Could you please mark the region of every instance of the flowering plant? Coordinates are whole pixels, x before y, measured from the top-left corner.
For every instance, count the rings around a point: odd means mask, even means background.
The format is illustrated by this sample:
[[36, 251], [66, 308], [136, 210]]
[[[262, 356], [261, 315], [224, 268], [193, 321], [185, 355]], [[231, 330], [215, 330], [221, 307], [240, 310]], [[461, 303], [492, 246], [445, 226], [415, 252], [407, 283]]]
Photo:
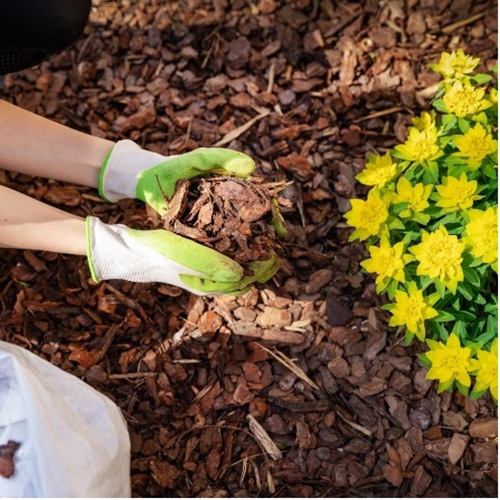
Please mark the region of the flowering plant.
[[429, 350], [419, 355], [421, 362], [428, 367], [427, 378], [439, 381], [438, 391], [457, 389], [464, 395], [477, 398], [489, 390], [496, 402], [498, 395], [498, 345], [496, 275], [498, 271], [498, 168], [497, 115], [498, 93], [491, 75], [473, 73], [480, 60], [467, 55], [460, 49], [455, 52], [442, 54], [440, 61], [430, 67], [444, 77], [433, 101], [433, 109], [413, 118], [406, 141], [382, 156], [370, 155], [364, 169], [355, 177], [359, 182], [370, 187], [366, 200], [351, 199], [351, 210], [344, 214], [348, 224], [354, 228], [349, 240], [364, 240], [370, 257], [360, 263], [365, 272], [374, 273], [377, 293], [386, 295], [389, 301], [382, 307], [392, 313], [388, 324], [404, 331], [407, 344], [415, 337], [426, 344]]

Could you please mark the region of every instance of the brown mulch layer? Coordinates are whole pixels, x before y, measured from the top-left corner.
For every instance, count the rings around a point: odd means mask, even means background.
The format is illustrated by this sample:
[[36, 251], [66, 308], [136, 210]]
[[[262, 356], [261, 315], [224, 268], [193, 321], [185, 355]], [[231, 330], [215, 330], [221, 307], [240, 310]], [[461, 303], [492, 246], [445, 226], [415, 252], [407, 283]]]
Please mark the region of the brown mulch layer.
[[[429, 107], [438, 77], [429, 68], [443, 50], [462, 48], [491, 67], [497, 60], [497, 2], [464, 0], [409, 0], [338, 2], [331, 0], [137, 1], [131, 2], [95, 1], [86, 34], [75, 46], [33, 69], [0, 79], [0, 97], [69, 126], [113, 140], [127, 138], [161, 154], [178, 154], [202, 146], [222, 145], [248, 153], [257, 161], [257, 174], [269, 182], [294, 181], [282, 194], [293, 203], [283, 212], [288, 225], [282, 269], [268, 285], [238, 298], [192, 296], [171, 286], [113, 281], [93, 284], [84, 258], [40, 252], [0, 250], [0, 339], [19, 344], [87, 382], [119, 404], [128, 422], [132, 445], [132, 489], [135, 497], [309, 497], [313, 496], [376, 497], [497, 497], [497, 408], [487, 395], [473, 402], [456, 393], [438, 394], [414, 355], [422, 346], [404, 346], [403, 339], [387, 326], [387, 313], [380, 309], [383, 300], [375, 294], [373, 278], [359, 271], [364, 254], [362, 244], [346, 242], [350, 232], [341, 215], [349, 209], [349, 199], [365, 192], [354, 180], [370, 152], [382, 153], [404, 139], [412, 116]], [[95, 190], [0, 171], [0, 182], [78, 215], [92, 214], [107, 222], [145, 228], [149, 215], [141, 202], [125, 200], [113, 205], [100, 201]]]

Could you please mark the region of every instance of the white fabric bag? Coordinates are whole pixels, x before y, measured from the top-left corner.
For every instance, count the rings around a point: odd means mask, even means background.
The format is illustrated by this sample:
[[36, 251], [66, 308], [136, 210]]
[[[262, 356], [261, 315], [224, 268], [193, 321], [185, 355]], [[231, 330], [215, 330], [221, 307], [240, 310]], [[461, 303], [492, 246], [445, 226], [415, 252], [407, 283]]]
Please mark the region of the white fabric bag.
[[20, 444], [14, 456], [15, 473], [9, 478], [0, 477], [0, 497], [106, 497], [130, 497], [130, 442], [126, 423], [118, 407], [108, 398], [74, 376], [69, 374], [22, 348], [0, 341], [0, 446], [14, 440]]

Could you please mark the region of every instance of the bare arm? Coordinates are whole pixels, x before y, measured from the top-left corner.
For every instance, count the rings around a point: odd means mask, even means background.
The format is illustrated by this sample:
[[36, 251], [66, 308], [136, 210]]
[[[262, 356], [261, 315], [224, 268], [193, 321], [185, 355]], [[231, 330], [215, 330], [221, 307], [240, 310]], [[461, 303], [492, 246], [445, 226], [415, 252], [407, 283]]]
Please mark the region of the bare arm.
[[97, 187], [99, 170], [107, 154], [112, 148], [114, 143], [110, 141], [77, 131], [0, 100], [0, 168], [30, 175], [54, 179], [90, 187]]
[[39, 250], [80, 255], [86, 255], [85, 222], [83, 218], [68, 213], [43, 203], [9, 188], [0, 186], [0, 247], [22, 249]]

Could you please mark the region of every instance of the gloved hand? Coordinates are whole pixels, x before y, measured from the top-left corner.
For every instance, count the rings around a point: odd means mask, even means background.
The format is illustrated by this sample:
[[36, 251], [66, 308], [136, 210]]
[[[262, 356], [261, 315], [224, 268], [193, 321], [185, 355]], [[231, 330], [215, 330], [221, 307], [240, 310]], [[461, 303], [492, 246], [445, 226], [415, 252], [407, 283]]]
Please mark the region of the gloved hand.
[[106, 159], [100, 171], [98, 188], [101, 196], [108, 201], [115, 202], [123, 198], [137, 198], [148, 204], [162, 216], [165, 212], [166, 205], [165, 196], [170, 198], [174, 192], [177, 181], [211, 173], [236, 176], [245, 178], [251, 175], [255, 167], [253, 159], [243, 153], [224, 148], [200, 148], [184, 154], [166, 157], [154, 152], [144, 150], [130, 140], [122, 140], [117, 142]]
[[87, 256], [92, 278], [96, 281], [111, 279], [120, 279], [137, 282], [158, 282], [171, 284], [180, 287], [198, 295], [213, 294], [226, 294], [239, 295], [248, 291], [253, 282], [263, 283], [269, 280], [279, 268], [279, 260], [274, 252], [269, 260], [250, 263], [247, 267], [253, 274], [245, 276], [243, 268], [235, 261], [214, 250], [171, 232], [164, 230], [135, 230], [121, 224], [107, 224], [90, 215], [86, 220]]

